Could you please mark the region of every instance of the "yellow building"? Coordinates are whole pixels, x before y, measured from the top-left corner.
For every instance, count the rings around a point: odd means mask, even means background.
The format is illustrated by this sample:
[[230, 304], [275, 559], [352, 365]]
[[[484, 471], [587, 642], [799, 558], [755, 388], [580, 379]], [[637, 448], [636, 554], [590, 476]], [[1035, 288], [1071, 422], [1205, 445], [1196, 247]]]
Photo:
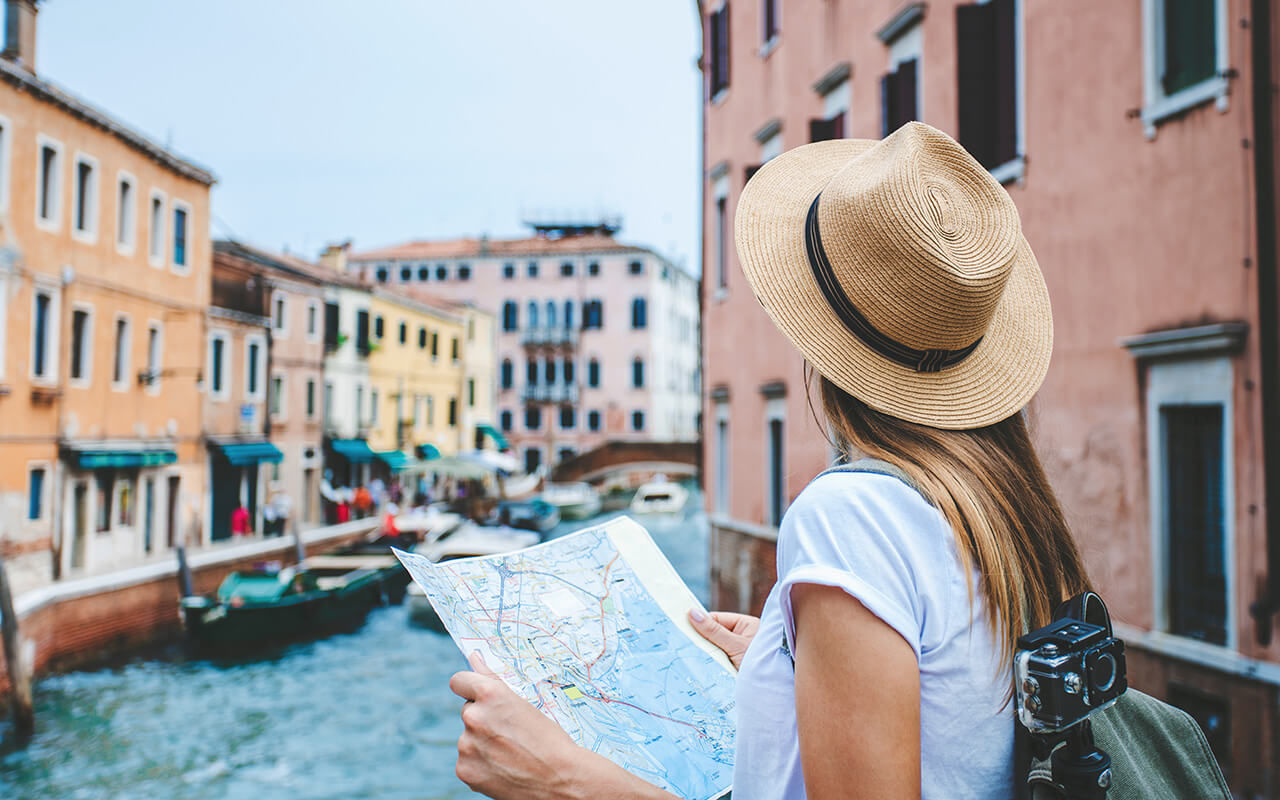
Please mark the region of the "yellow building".
[[[375, 288], [371, 304], [372, 327], [369, 372], [371, 407], [369, 445], [378, 454], [402, 452], [410, 457], [431, 453], [452, 454], [471, 447], [463, 440], [464, 342], [466, 327], [464, 316], [411, 298]], [[393, 469], [397, 466], [397, 455], [383, 457]]]
[[200, 429], [204, 313], [210, 292], [209, 191], [214, 177], [34, 74], [35, 4], [10, 4], [10, 45], [0, 62], [0, 543], [21, 586], [64, 575], [97, 572], [143, 559], [180, 541], [205, 491]]

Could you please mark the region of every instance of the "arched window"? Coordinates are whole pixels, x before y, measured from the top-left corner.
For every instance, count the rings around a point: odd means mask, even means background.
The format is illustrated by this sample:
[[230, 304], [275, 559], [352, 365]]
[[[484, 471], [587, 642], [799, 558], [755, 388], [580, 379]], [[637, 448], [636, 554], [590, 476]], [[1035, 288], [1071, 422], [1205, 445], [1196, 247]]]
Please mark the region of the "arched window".
[[632, 311], [632, 327], [635, 329], [642, 329], [646, 327], [647, 323], [647, 315], [646, 300], [642, 297], [638, 297], [633, 300]]
[[592, 388], [598, 388], [600, 384], [600, 364], [598, 360], [593, 358], [588, 362], [588, 385]]
[[503, 329], [506, 331], [513, 331], [517, 329], [518, 325], [518, 309], [517, 304], [513, 301], [505, 301], [503, 308]]
[[538, 378], [537, 362], [531, 358], [527, 360], [526, 377], [526, 383], [530, 386], [537, 386]]
[[644, 361], [640, 358], [636, 358], [633, 362], [633, 388], [643, 388], [644, 384]]
[[556, 376], [557, 370], [555, 358], [548, 358], [545, 362], [544, 367], [545, 377], [547, 385], [554, 385], [556, 382]]
[[536, 302], [530, 301], [528, 305], [528, 315], [527, 326], [530, 328], [536, 328], [538, 325], [538, 305]]
[[508, 432], [512, 430], [512, 412], [508, 410], [501, 412], [500, 421], [501, 419], [501, 428], [504, 432]]
[[564, 312], [563, 317], [564, 321], [564, 325], [567, 330], [571, 330], [574, 325], [574, 304], [572, 300], [566, 300], [564, 304]]
[[598, 329], [602, 328], [602, 304], [600, 300], [591, 300], [585, 302], [583, 306], [583, 329]]
[[546, 305], [546, 327], [553, 330], [556, 326], [556, 304], [552, 301], [548, 301]]
[[504, 359], [501, 368], [501, 385], [503, 389], [510, 389], [513, 384], [513, 375], [514, 371], [511, 359]]
[[574, 381], [575, 365], [573, 359], [570, 357], [565, 357], [563, 361], [562, 373], [564, 382], [567, 385], [572, 385]]

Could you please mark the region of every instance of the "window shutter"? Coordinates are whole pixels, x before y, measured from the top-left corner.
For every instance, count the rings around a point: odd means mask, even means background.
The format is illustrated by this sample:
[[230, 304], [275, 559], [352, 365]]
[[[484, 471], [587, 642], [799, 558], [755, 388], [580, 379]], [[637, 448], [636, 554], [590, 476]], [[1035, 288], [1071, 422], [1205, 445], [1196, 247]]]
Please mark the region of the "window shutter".
[[1216, 25], [1215, 0], [1162, 0], [1164, 15], [1164, 68], [1162, 78], [1164, 94], [1169, 95], [1212, 77], [1216, 71]]
[[720, 75], [721, 83], [719, 88], [723, 89], [728, 87], [730, 83], [730, 27], [729, 6], [726, 1], [720, 12], [722, 18], [719, 26], [720, 44], [719, 52], [721, 64]]
[[750, 165], [746, 166], [744, 171], [745, 177], [745, 181], [749, 182], [756, 172], [763, 166], [758, 164], [756, 165]]
[[880, 82], [882, 119], [881, 138], [886, 137], [896, 129], [896, 121], [899, 115], [897, 110], [898, 96], [898, 72], [892, 72], [882, 76]]
[[810, 119], [810, 142], [816, 142], [844, 138], [844, 114], [843, 112], [829, 119]]
[[995, 163], [987, 166], [994, 167], [1012, 160], [1018, 156], [1017, 144], [1016, 37], [1016, 0], [993, 0], [995, 51], [995, 82], [989, 90], [993, 89], [996, 107], [993, 122], [995, 129]]
[[729, 8], [727, 3], [720, 10], [711, 14], [709, 27], [710, 79], [709, 95], [713, 97], [729, 85]]
[[957, 6], [957, 63], [959, 142], [987, 169], [998, 166], [994, 132], [995, 101], [993, 88], [996, 84], [995, 30], [994, 19], [996, 2], [979, 5], [973, 4]]
[[897, 114], [894, 125], [894, 130], [908, 122], [918, 119], [917, 98], [917, 63], [916, 58], [899, 63], [897, 71], [896, 92], [896, 108]]
[[834, 139], [845, 138], [845, 113], [841, 112], [829, 120], [830, 128], [830, 134], [829, 138]]
[[720, 39], [719, 29], [721, 22], [720, 12], [716, 11], [709, 16], [709, 24], [707, 50], [708, 56], [708, 98], [714, 97], [720, 86], [719, 70], [720, 64], [720, 57], [719, 53]]

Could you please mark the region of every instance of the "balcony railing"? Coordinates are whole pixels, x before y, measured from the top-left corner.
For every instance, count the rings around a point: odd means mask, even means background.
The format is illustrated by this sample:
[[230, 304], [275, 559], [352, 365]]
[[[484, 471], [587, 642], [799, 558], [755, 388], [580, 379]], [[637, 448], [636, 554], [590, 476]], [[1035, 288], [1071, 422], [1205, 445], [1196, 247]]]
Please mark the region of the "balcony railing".
[[556, 327], [552, 328], [542, 327], [525, 328], [521, 334], [521, 345], [532, 347], [537, 346], [564, 346], [573, 347], [577, 345], [578, 339], [578, 331], [573, 328]]
[[538, 403], [573, 404], [578, 402], [578, 387], [574, 385], [530, 386], [526, 385], [521, 392], [521, 398], [523, 402]]

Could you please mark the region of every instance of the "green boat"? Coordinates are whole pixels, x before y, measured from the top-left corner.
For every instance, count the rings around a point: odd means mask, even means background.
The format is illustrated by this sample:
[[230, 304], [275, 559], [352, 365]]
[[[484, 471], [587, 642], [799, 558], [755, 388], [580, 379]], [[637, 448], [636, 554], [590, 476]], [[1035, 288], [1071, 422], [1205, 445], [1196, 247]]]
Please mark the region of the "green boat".
[[355, 627], [362, 623], [369, 610], [387, 602], [390, 576], [395, 559], [389, 556], [321, 556], [309, 559], [299, 567], [269, 568], [227, 574], [214, 597], [190, 596], [180, 600], [180, 611], [185, 629], [196, 644], [203, 647], [230, 648], [276, 643]]

